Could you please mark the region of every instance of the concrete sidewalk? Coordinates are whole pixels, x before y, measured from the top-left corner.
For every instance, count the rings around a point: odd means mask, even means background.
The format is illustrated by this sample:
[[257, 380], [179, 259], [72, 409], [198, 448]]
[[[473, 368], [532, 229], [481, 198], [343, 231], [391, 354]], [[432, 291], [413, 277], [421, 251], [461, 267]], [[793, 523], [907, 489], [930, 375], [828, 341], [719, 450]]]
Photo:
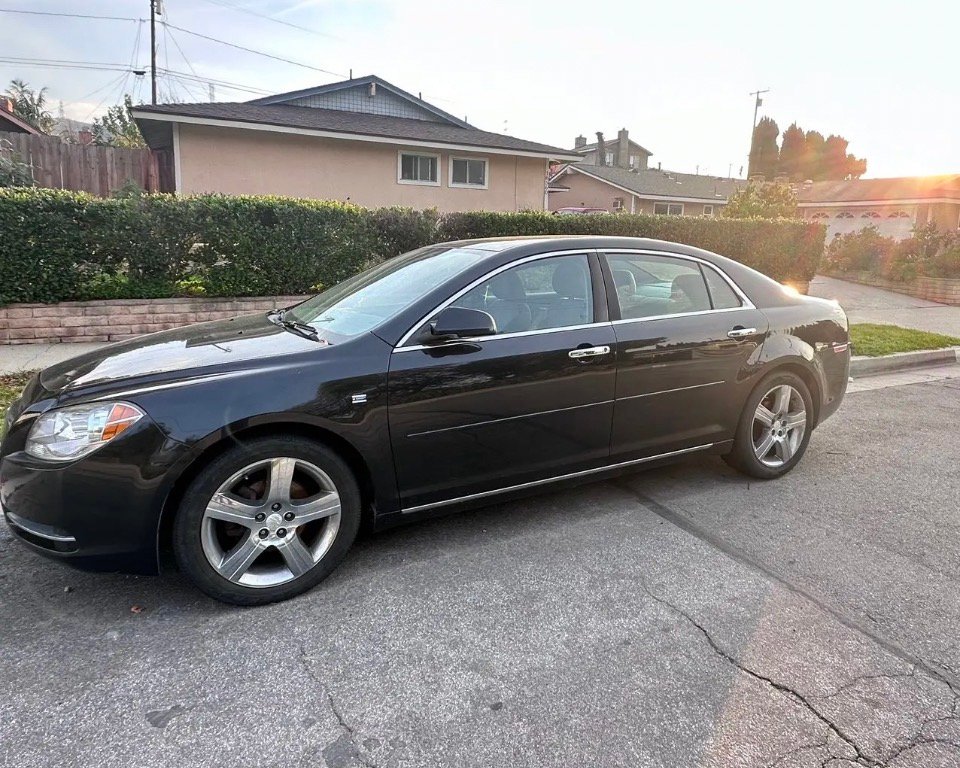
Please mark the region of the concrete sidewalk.
[[881, 289], [817, 275], [810, 284], [809, 295], [838, 300], [852, 323], [870, 323], [891, 324], [909, 328], [960, 337], [960, 308], [921, 299]]
[[60, 343], [50, 344], [0, 345], [0, 375], [15, 373], [40, 369], [85, 353], [107, 346], [103, 343]]

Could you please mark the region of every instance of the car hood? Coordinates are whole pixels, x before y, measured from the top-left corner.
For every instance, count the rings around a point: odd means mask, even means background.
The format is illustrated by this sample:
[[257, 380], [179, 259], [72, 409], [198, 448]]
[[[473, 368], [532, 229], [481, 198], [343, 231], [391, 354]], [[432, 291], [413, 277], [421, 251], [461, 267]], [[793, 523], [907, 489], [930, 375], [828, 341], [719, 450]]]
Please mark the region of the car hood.
[[106, 384], [149, 376], [164, 378], [170, 374], [205, 369], [225, 369], [251, 361], [317, 350], [327, 345], [327, 341], [313, 341], [276, 325], [262, 313], [219, 321], [197, 324], [151, 334], [111, 345], [46, 368], [40, 375], [40, 382], [45, 390], [54, 394], [86, 386]]

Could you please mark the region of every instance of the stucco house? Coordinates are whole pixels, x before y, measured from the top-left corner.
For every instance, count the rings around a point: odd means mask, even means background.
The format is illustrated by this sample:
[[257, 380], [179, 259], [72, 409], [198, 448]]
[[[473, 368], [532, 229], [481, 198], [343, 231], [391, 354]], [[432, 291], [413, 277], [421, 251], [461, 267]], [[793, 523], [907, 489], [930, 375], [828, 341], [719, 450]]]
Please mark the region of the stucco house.
[[798, 209], [801, 217], [819, 221], [827, 226], [828, 238], [873, 226], [884, 236], [902, 239], [909, 237], [915, 225], [932, 223], [944, 231], [960, 229], [960, 174], [924, 177], [907, 177], [808, 182], [798, 187]]
[[566, 150], [497, 133], [483, 131], [374, 75], [238, 103], [171, 104], [135, 107], [133, 115], [151, 149], [172, 149], [177, 193], [271, 194], [346, 201], [369, 207], [399, 205], [448, 211], [469, 210], [512, 211], [546, 208], [546, 180], [550, 161], [576, 161], [580, 156]]
[[573, 151], [581, 157], [581, 162], [561, 165], [555, 169], [548, 186], [549, 195], [548, 208], [561, 213], [566, 209], [595, 209], [617, 212], [693, 216], [715, 216], [737, 190], [747, 184], [744, 180], [696, 174], [688, 174], [648, 167], [648, 159], [653, 153], [630, 139], [627, 129], [620, 129], [615, 140], [605, 141], [602, 154], [598, 142], [588, 145], [584, 136], [577, 136]]

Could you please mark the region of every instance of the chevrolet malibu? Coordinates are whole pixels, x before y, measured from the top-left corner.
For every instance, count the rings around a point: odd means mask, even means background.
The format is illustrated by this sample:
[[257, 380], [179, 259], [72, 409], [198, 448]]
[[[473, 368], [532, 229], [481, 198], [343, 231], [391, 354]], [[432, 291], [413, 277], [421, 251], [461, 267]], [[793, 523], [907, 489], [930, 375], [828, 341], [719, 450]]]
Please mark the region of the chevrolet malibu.
[[387, 261], [297, 305], [262, 314], [165, 331], [110, 346], [48, 368], [33, 378], [7, 413], [0, 453], [0, 506], [13, 533], [37, 552], [86, 569], [156, 572], [166, 551], [201, 590], [222, 601], [251, 605], [286, 599], [318, 584], [343, 560], [362, 525], [375, 530], [561, 482], [594, 478], [695, 453], [719, 455], [753, 478], [775, 479], [797, 466], [817, 425], [837, 410], [845, 391], [850, 357], [847, 319], [837, 304], [799, 295], [738, 262], [684, 245], [630, 238], [582, 237], [466, 241], [429, 246]]

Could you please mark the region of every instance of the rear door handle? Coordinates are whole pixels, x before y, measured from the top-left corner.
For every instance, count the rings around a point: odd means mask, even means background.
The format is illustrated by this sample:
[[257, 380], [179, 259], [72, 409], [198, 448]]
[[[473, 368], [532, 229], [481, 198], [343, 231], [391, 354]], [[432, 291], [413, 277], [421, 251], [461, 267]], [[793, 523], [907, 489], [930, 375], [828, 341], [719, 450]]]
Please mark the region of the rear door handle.
[[727, 335], [731, 338], [740, 338], [757, 334], [757, 328], [750, 328], [736, 327], [729, 331]]
[[568, 352], [568, 357], [575, 359], [580, 359], [605, 355], [610, 353], [610, 346], [599, 346], [575, 349]]

